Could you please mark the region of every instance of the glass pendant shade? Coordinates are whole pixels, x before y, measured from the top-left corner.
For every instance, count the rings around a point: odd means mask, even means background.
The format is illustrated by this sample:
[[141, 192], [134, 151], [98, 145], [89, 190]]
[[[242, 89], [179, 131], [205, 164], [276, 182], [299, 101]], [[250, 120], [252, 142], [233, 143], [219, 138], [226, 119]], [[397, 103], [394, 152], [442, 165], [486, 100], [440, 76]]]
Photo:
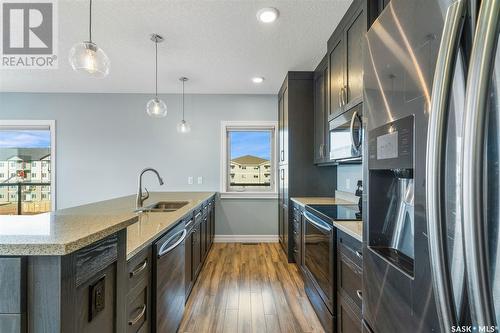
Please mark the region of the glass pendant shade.
[[110, 63], [109, 59], [103, 50], [97, 47], [97, 45], [92, 42], [85, 41], [87, 42], [76, 43], [70, 50], [69, 61], [74, 71], [86, 73], [92, 76], [101, 78], [107, 76], [109, 73], [110, 67]]
[[191, 131], [191, 127], [189, 123], [188, 123], [184, 120], [182, 120], [177, 126], [177, 131], [180, 133], [189, 133]]
[[146, 108], [147, 114], [152, 117], [159, 118], [165, 117], [167, 114], [167, 107], [165, 103], [160, 99], [157, 97], [155, 97], [148, 102]]

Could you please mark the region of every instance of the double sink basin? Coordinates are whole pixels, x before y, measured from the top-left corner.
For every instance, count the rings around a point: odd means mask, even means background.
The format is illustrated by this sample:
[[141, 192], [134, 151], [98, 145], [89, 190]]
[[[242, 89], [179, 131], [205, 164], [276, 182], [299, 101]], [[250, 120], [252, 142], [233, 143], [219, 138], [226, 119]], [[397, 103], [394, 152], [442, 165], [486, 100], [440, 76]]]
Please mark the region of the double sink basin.
[[188, 202], [190, 201], [162, 201], [137, 209], [136, 212], [157, 212], [161, 213], [170, 212], [174, 212], [185, 206], [190, 203]]

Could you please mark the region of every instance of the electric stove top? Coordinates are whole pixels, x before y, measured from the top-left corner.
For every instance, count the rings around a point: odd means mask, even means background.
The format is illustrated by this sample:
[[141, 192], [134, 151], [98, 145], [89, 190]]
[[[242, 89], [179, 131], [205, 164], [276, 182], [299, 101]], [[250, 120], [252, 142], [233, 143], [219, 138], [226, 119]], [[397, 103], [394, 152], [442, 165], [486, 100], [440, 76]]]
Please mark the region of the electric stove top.
[[306, 210], [315, 215], [319, 218], [326, 219], [324, 218], [334, 221], [361, 220], [361, 214], [357, 205], [341, 205], [314, 204], [310, 205], [306, 205]]

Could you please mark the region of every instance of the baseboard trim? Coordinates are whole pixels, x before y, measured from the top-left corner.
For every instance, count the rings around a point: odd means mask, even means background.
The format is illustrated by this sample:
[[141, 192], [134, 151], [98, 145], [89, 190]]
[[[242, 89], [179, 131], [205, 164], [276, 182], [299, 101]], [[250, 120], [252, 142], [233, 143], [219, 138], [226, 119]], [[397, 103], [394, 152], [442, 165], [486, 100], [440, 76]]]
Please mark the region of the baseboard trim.
[[278, 235], [215, 235], [214, 242], [219, 243], [275, 243], [279, 241]]

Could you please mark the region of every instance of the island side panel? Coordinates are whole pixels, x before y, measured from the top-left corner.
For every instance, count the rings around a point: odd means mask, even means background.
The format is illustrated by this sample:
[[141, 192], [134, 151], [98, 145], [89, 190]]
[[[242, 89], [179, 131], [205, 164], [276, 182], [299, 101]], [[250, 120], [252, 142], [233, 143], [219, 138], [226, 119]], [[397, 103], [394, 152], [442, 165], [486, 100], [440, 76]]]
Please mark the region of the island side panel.
[[[124, 324], [126, 302], [122, 299], [126, 293], [125, 287], [126, 271], [126, 228], [119, 232], [73, 253], [63, 256], [45, 256], [29, 257], [28, 272], [28, 303], [29, 332], [59, 332], [64, 333], [97, 332], [124, 332], [126, 328]], [[106, 261], [106, 265], [98, 265], [97, 260], [101, 263]]]
[[25, 327], [26, 321], [26, 298], [25, 294], [26, 276], [26, 260], [21, 257], [0, 257], [0, 332], [17, 332], [21, 333], [26, 331]]
[[27, 278], [27, 293], [29, 320], [28, 327], [30, 332], [61, 332], [60, 324], [61, 304], [61, 281], [62, 277], [61, 272], [62, 263], [62, 258], [58, 256], [36, 256], [34, 257], [28, 257]]

